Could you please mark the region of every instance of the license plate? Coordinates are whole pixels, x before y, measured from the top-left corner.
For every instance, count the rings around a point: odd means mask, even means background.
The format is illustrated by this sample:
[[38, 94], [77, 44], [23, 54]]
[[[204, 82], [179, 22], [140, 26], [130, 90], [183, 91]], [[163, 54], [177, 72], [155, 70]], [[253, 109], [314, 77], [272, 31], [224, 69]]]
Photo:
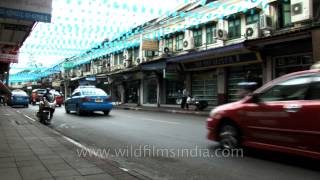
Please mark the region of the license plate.
[[101, 99], [95, 99], [95, 102], [100, 103], [104, 101]]
[[17, 98], [18, 101], [22, 101], [24, 99], [22, 98]]

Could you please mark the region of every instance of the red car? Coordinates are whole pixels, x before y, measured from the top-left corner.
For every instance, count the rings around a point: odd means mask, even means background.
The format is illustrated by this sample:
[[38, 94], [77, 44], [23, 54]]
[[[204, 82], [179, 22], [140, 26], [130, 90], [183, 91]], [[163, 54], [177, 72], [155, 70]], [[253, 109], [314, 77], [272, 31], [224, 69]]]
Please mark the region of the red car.
[[286, 75], [276, 79], [270, 82], [239, 101], [232, 103], [219, 106], [211, 111], [207, 121], [208, 135], [208, 139], [220, 142], [222, 147], [232, 149], [242, 145], [245, 146], [283, 152], [296, 154], [310, 157], [320, 159], [320, 143], [319, 139], [320, 135], [320, 69], [297, 72]]
[[50, 93], [54, 95], [56, 101], [56, 105], [60, 107], [61, 107], [64, 102], [64, 100], [63, 96], [60, 92], [53, 90], [51, 90]]

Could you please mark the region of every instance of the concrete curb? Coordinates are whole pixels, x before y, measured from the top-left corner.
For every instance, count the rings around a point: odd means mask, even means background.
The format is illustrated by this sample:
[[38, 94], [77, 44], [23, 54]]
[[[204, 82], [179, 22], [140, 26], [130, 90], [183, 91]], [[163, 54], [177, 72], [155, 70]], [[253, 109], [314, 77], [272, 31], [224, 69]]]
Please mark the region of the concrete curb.
[[209, 114], [209, 112], [207, 111], [196, 111], [192, 110], [188, 111], [184, 111], [172, 109], [167, 109], [155, 108], [151, 108], [135, 107], [124, 106], [118, 105], [120, 106], [114, 106], [114, 109], [118, 109], [131, 110], [142, 111], [159, 112], [171, 113], [180, 114], [187, 114], [201, 116], [208, 116]]

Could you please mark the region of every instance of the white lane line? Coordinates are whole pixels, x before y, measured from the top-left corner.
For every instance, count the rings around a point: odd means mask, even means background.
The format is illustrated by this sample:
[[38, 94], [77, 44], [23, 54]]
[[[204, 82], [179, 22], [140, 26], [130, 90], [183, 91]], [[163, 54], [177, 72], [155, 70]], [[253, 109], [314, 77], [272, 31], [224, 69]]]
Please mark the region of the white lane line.
[[[167, 121], [163, 120], [158, 120], [147, 118], [136, 118], [144, 121], [150, 121], [163, 123], [172, 124], [178, 125], [176, 124], [182, 124], [178, 122]], [[129, 118], [133, 118], [135, 117], [129, 116], [126, 117]]]
[[36, 120], [24, 114], [25, 117], [35, 122]]
[[176, 124], [176, 125], [181, 123], [169, 121], [160, 120], [148, 119], [144, 118], [140, 120], [150, 121], [163, 123], [172, 124]]

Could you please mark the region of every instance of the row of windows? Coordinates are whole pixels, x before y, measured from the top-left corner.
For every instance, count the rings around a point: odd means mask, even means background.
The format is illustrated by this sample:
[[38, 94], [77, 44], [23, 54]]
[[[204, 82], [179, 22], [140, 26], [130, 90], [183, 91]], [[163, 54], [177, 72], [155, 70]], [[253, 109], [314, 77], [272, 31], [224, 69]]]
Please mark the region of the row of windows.
[[[230, 18], [228, 22], [228, 31], [229, 37], [230, 39], [239, 38], [241, 37], [241, 21], [240, 17], [233, 17], [235, 18]], [[213, 34], [216, 28], [216, 25], [212, 24], [206, 26], [206, 42], [204, 42], [208, 45], [215, 43], [216, 41]], [[196, 47], [199, 47], [203, 45], [202, 35], [203, 33], [201, 28], [197, 29], [193, 29], [193, 34], [194, 42]], [[246, 25], [256, 23], [259, 21], [259, 13], [254, 12], [247, 15], [246, 16]], [[175, 50], [178, 51], [182, 50], [183, 44], [183, 40], [184, 36], [185, 35], [181, 34], [176, 36], [176, 43]], [[168, 47], [172, 52], [173, 48], [173, 38], [169, 38], [165, 40], [165, 47]]]

